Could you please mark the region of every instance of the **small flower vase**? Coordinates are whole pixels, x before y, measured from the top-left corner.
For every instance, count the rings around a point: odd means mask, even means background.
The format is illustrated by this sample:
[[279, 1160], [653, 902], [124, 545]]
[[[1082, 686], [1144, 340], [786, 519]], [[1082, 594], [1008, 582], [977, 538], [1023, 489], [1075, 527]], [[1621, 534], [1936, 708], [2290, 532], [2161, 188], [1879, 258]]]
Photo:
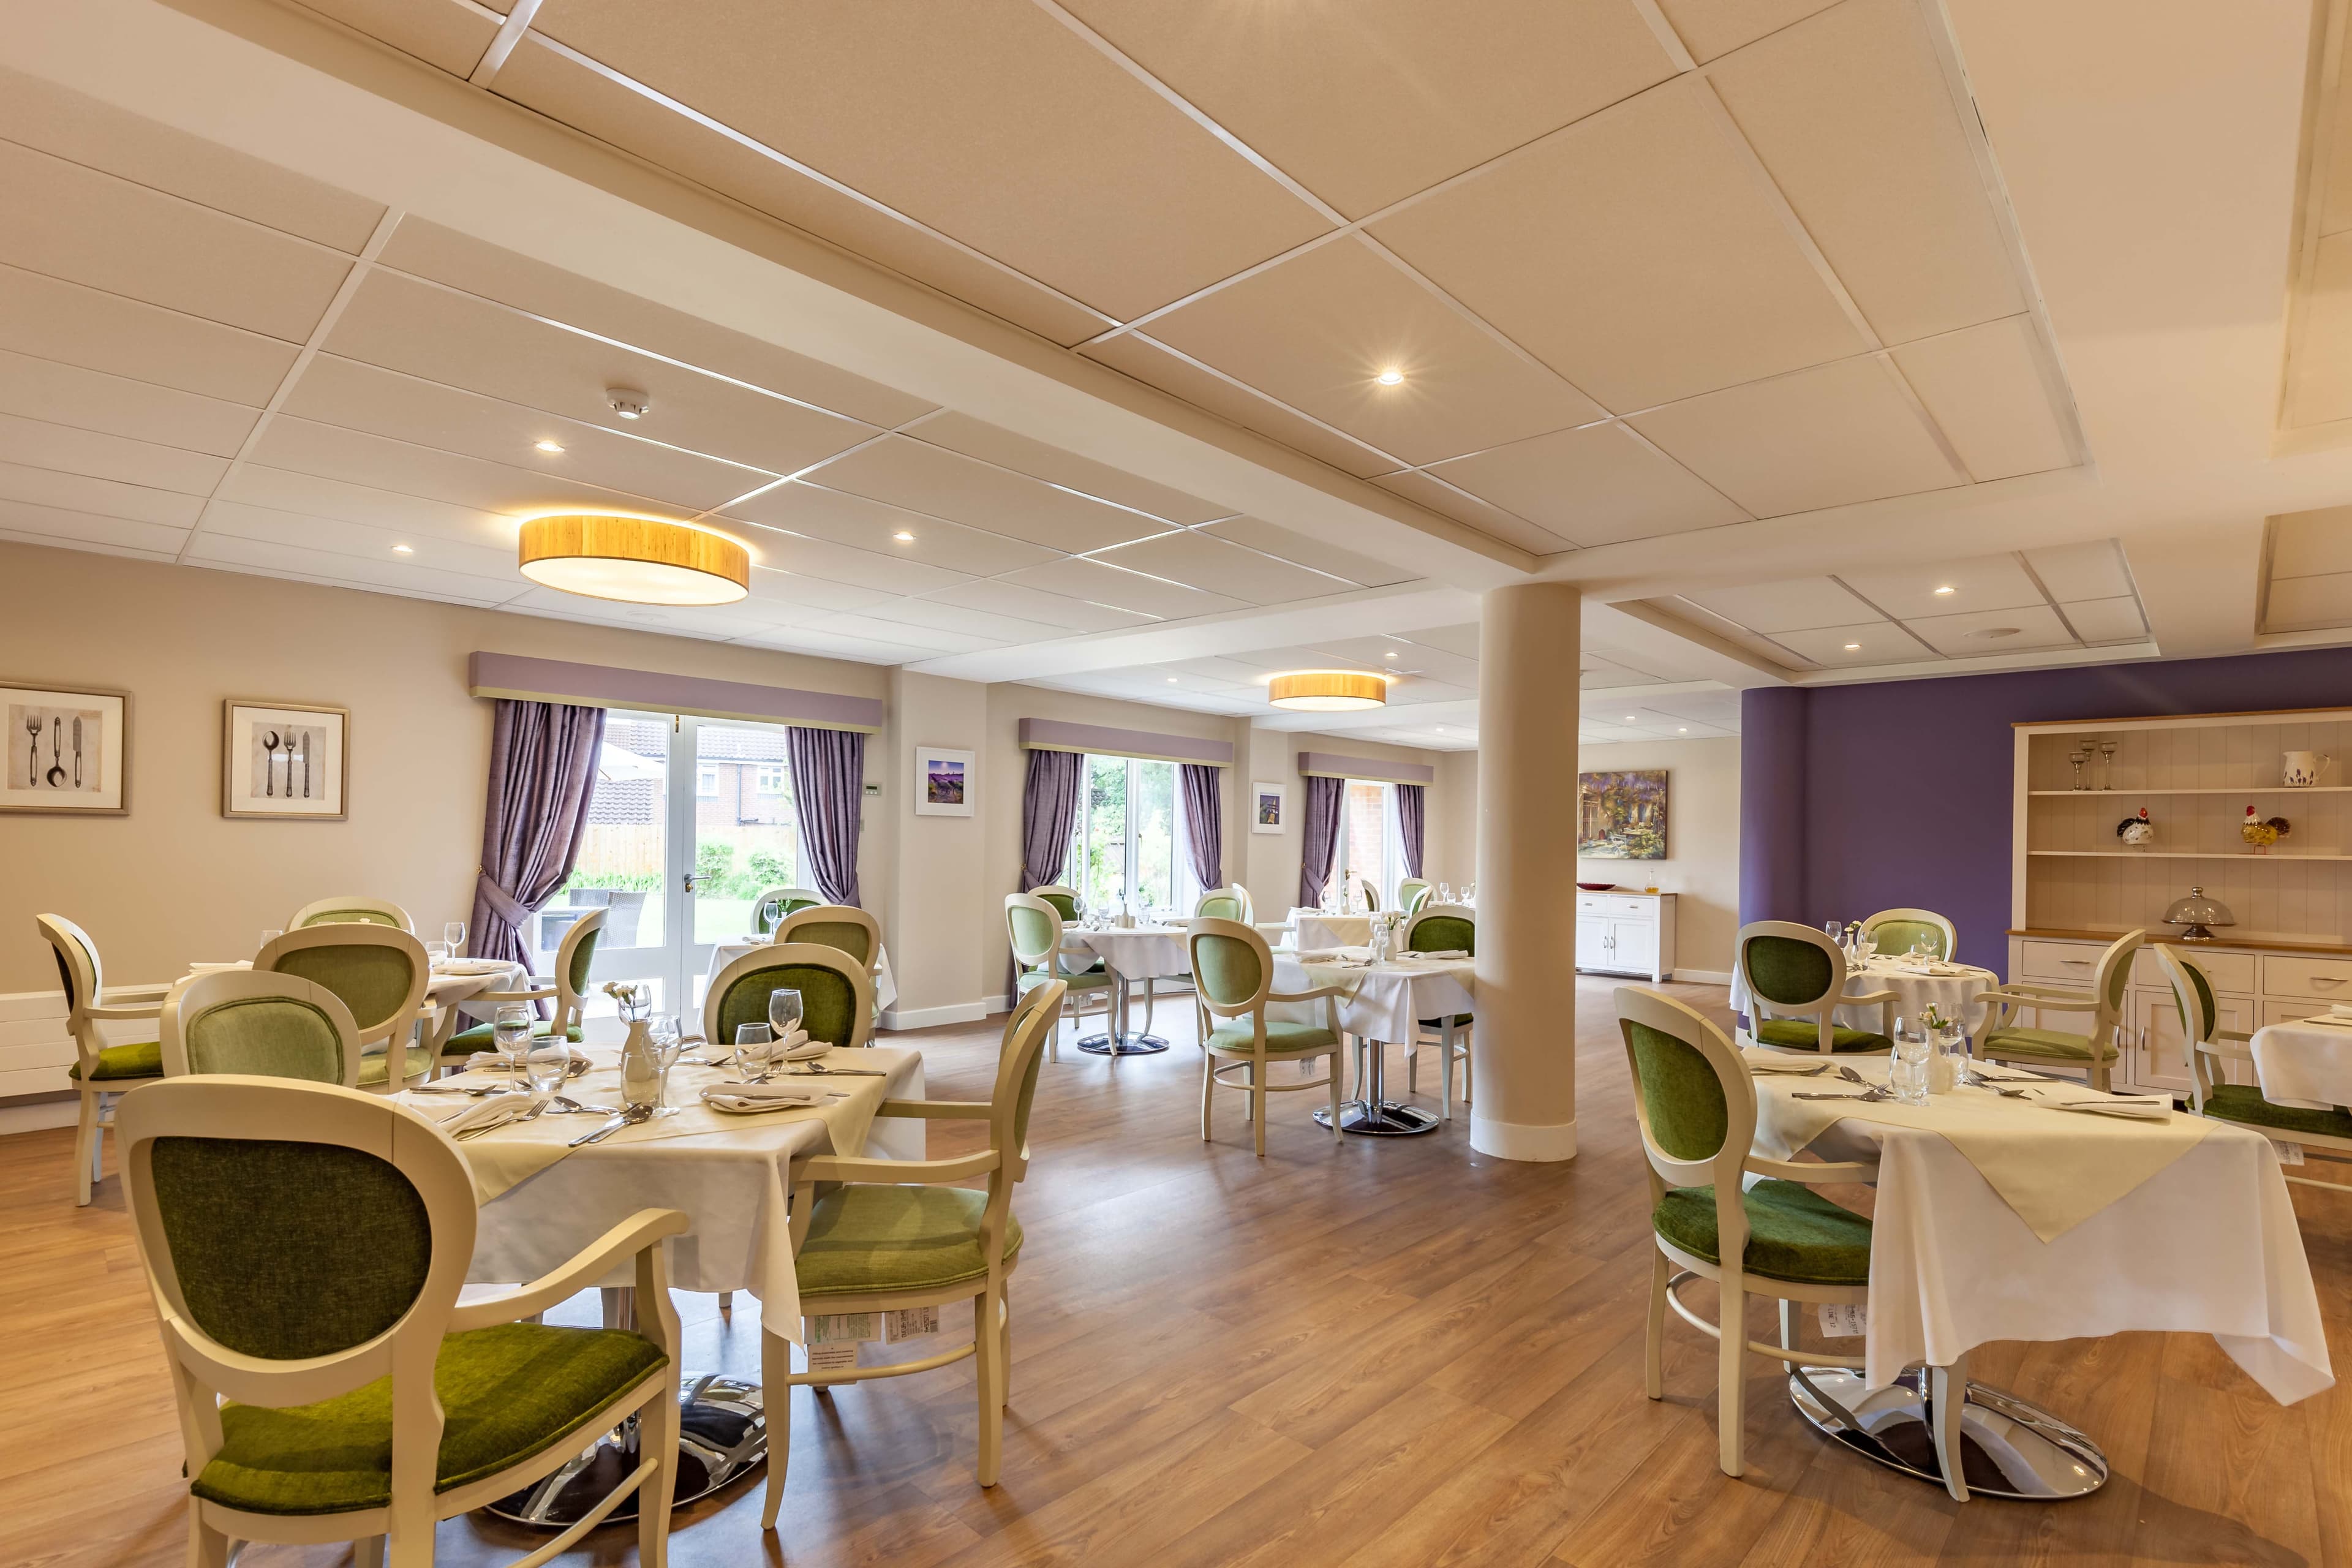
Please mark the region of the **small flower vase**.
[[624, 1102], [628, 1105], [659, 1105], [665, 1074], [650, 1037], [650, 1021], [642, 1016], [628, 1020], [626, 1036], [621, 1050], [620, 1066]]

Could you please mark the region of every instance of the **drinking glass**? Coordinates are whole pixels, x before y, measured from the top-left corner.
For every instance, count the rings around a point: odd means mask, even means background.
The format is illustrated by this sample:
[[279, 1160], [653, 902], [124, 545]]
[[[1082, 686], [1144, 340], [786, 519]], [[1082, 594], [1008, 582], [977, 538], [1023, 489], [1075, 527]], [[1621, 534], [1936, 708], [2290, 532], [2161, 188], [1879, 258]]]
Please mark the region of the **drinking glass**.
[[438, 962], [446, 960], [450, 954], [446, 943], [438, 942], [428, 942], [424, 944], [430, 962]]
[[768, 1018], [773, 1038], [778, 1041], [789, 1039], [794, 1030], [800, 1027], [803, 1016], [803, 1001], [802, 994], [795, 988], [780, 988], [771, 993], [768, 1002]]
[[444, 939], [450, 957], [461, 956], [466, 938], [467, 926], [465, 921], [452, 921], [445, 923]]
[[493, 1037], [499, 1049], [510, 1067], [521, 1069], [533, 1033], [533, 1017], [530, 1005], [520, 1003], [508, 1003], [498, 1005], [493, 1019]]
[[733, 1059], [739, 1075], [747, 1079], [755, 1078], [768, 1066], [772, 1051], [772, 1036], [771, 1026], [765, 1023], [744, 1023], [737, 1025], [733, 1046]]
[[1926, 1105], [1928, 1096], [1929, 1058], [1933, 1046], [1924, 1031], [1907, 1028], [1900, 1018], [1896, 1020], [1893, 1037], [1894, 1051], [1889, 1083], [1895, 1099], [1906, 1104]]
[[267, 947], [268, 943], [275, 940], [283, 934], [282, 930], [266, 929], [260, 932], [260, 943], [257, 950], [257, 954], [261, 947]]
[[1843, 928], [1843, 921], [1832, 919], [1824, 922], [1822, 928], [1826, 935], [1835, 943], [1842, 942]]
[[1465, 905], [1475, 905], [1476, 886], [1475, 882], [1465, 883], [1461, 897], [1462, 902]]
[[551, 1035], [537, 1037], [530, 1042], [523, 1059], [524, 1073], [531, 1092], [541, 1100], [551, 1096], [562, 1088], [569, 1071], [570, 1051], [568, 1044], [561, 1037]]
[[1438, 885], [1437, 893], [1437, 902], [1444, 904], [1454, 902], [1450, 884], [1442, 880]]

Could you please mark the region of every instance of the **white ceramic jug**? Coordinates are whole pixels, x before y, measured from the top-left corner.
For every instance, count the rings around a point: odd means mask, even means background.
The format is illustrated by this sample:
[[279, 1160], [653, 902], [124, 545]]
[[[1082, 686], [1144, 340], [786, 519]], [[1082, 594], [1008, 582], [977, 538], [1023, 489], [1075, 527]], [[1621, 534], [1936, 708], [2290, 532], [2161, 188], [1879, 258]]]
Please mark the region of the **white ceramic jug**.
[[2287, 786], [2301, 787], [2317, 784], [2324, 769], [2334, 760], [2328, 754], [2305, 751], [2291, 751], [2284, 753], [2283, 763], [2283, 784]]

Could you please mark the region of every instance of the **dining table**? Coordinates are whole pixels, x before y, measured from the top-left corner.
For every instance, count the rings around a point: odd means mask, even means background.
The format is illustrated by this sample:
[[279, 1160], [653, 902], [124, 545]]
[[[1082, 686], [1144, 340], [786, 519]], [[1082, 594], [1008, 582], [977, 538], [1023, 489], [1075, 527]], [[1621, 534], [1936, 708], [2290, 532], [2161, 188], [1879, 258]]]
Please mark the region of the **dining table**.
[[[1892, 1009], [1893, 1016], [1914, 1027], [1928, 1005], [1934, 1005], [1944, 1016], [1973, 1030], [1982, 1008], [1977, 998], [2000, 986], [1999, 976], [1986, 968], [1942, 960], [1921, 960], [1904, 955], [1873, 953], [1848, 966], [1845, 993], [1859, 995], [1893, 991], [1896, 998]], [[1843, 1005], [1834, 1010], [1833, 1020], [1838, 1026], [1876, 1032], [1882, 1028], [1881, 1004]], [[1734, 1013], [1748, 1015], [1752, 999], [1743, 971], [1735, 971], [1728, 1005]]]
[[[709, 984], [729, 963], [770, 943], [770, 938], [760, 936], [747, 936], [738, 940], [715, 943], [705, 975], [702, 994], [707, 997]], [[886, 947], [877, 953], [875, 975], [875, 1005], [877, 1012], [887, 1010], [895, 1005], [898, 990], [888, 952]], [[698, 998], [693, 1012], [698, 1015], [701, 1000]]]
[[2264, 1099], [2280, 1106], [2325, 1110], [2352, 1106], [2352, 1018], [2324, 1013], [2314, 1016], [2273, 1023], [2253, 1032], [2248, 1047], [2254, 1058], [2255, 1079]]
[[[2105, 1095], [2076, 1082], [1979, 1065], [1983, 1085], [1960, 1085], [1919, 1105], [1867, 1097], [1890, 1073], [1886, 1057], [1808, 1065], [1781, 1052], [1742, 1051], [1757, 1089], [1756, 1154], [1876, 1163], [1863, 1370], [1798, 1366], [1790, 1374], [1791, 1402], [1812, 1426], [1870, 1458], [1950, 1490], [2038, 1500], [2083, 1496], [2105, 1482], [2108, 1467], [2095, 1441], [2054, 1414], [1965, 1377], [1969, 1352], [1995, 1341], [2048, 1342], [2135, 1331], [2207, 1332], [2253, 1383], [2284, 1405], [2331, 1387], [2333, 1373], [2313, 1279], [2274, 1147], [2257, 1132], [2172, 1110], [2168, 1098]], [[1961, 1473], [1947, 1477], [1936, 1454], [1934, 1390], [1965, 1388], [1957, 1422]]]
[[[1373, 963], [1366, 947], [1349, 947], [1276, 951], [1272, 991], [1290, 994], [1327, 986], [1338, 989], [1337, 1010], [1341, 1030], [1371, 1042], [1355, 1096], [1339, 1106], [1341, 1129], [1368, 1136], [1411, 1136], [1435, 1131], [1440, 1116], [1386, 1097], [1383, 1043], [1413, 1043], [1422, 1020], [1437, 1020], [1444, 1050], [1453, 1052], [1461, 1017], [1475, 1017], [1475, 961], [1466, 954], [1406, 954]], [[1269, 1019], [1322, 1024], [1322, 1002], [1269, 1004]], [[1328, 1106], [1314, 1113], [1328, 1127], [1331, 1113]]]
[[1065, 924], [1062, 950], [1066, 953], [1099, 957], [1113, 980], [1112, 1026], [1104, 1033], [1079, 1037], [1076, 1047], [1093, 1054], [1113, 1056], [1157, 1054], [1169, 1048], [1165, 1037], [1129, 1028], [1129, 1005], [1134, 983], [1190, 974], [1189, 924], [1168, 920], [1100, 928]]
[[1329, 912], [1318, 909], [1292, 908], [1287, 923], [1293, 934], [1293, 945], [1301, 950], [1321, 950], [1347, 947], [1363, 947], [1370, 942], [1372, 919], [1369, 913]]

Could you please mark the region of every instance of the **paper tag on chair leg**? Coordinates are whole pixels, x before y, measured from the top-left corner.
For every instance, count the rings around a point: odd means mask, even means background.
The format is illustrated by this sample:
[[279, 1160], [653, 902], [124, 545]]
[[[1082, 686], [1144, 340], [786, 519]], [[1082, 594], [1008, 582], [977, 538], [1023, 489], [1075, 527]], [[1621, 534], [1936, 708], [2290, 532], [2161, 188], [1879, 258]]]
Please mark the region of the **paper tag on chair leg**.
[[882, 1338], [882, 1329], [875, 1313], [865, 1312], [810, 1317], [804, 1318], [804, 1342], [811, 1346], [834, 1342], [854, 1342]]
[[807, 1370], [810, 1373], [841, 1373], [854, 1371], [859, 1363], [859, 1341], [847, 1341], [819, 1342], [812, 1342], [805, 1348]]
[[1855, 1303], [1823, 1303], [1817, 1307], [1822, 1332], [1826, 1338], [1849, 1338], [1866, 1334], [1867, 1310], [1865, 1305]]
[[939, 1311], [936, 1306], [891, 1310], [882, 1314], [885, 1340], [890, 1343], [937, 1333], [939, 1330]]
[[2274, 1145], [2280, 1163], [2286, 1166], [2299, 1166], [2305, 1163], [2305, 1153], [2303, 1146], [2299, 1143], [2286, 1141], [2275, 1141]]

